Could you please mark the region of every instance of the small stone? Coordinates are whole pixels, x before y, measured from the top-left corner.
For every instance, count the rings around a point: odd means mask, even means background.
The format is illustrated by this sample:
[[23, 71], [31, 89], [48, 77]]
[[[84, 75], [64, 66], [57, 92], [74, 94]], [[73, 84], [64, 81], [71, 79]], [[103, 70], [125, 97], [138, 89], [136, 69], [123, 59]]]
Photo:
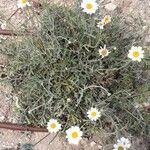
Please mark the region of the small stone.
[[144, 104], [143, 102], [144, 107], [148, 107], [150, 104], [149, 102], [145, 102]]
[[116, 5], [112, 3], [109, 3], [105, 5], [105, 9], [109, 11], [113, 11], [118, 7]]
[[147, 28], [147, 26], [143, 26], [143, 27], [144, 32]]
[[0, 121], [2, 121], [6, 118], [4, 116], [0, 116]]
[[134, 106], [136, 109], [142, 108], [142, 105], [138, 103], [135, 103]]
[[98, 145], [98, 149], [101, 150], [102, 150], [102, 145]]
[[93, 147], [97, 144], [93, 141], [90, 143], [91, 147]]
[[2, 35], [0, 35], [0, 39], [5, 40], [7, 39], [7, 37]]
[[22, 12], [21, 8], [20, 10], [19, 8], [18, 13], [21, 14]]
[[1, 24], [1, 28], [2, 30], [6, 29], [7, 25], [6, 22], [4, 22]]

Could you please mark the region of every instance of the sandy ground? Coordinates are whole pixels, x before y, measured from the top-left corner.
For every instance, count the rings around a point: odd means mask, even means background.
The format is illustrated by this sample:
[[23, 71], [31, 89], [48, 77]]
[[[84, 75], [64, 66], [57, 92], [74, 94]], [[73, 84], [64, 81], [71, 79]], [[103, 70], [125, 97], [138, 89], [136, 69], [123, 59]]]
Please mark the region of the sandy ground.
[[[141, 17], [144, 22], [145, 29], [149, 24], [150, 26], [150, 1], [148, 0], [101, 0], [101, 9], [111, 14], [113, 11], [117, 11], [123, 14], [127, 17], [132, 14], [135, 18], [137, 17]], [[69, 145], [65, 140], [64, 138], [60, 137], [56, 137], [54, 141], [49, 145], [49, 141], [56, 135], [50, 135], [46, 138], [42, 141], [42, 142], [35, 146], [35, 150], [99, 150], [103, 149], [101, 145], [102, 145], [100, 138], [96, 136], [91, 139], [92, 140], [83, 139], [78, 147]], [[12, 131], [1, 129], [0, 130], [0, 150], [4, 150], [8, 149], [17, 150], [17, 147], [19, 147], [19, 144], [31, 143], [34, 144], [46, 135], [48, 133], [34, 133], [24, 132]], [[12, 88], [9, 84], [0, 83], [0, 121], [18, 122], [18, 116], [14, 108], [15, 103], [14, 96], [12, 92]], [[0, 0], [0, 11], [2, 15], [5, 19], [10, 17], [12, 13], [16, 10], [16, 0]], [[24, 14], [20, 12], [17, 13], [17, 14], [13, 16], [11, 20], [11, 24], [16, 27], [20, 25], [20, 24], [24, 22], [23, 18]], [[144, 146], [146, 145], [143, 141], [143, 139], [139, 139], [134, 140], [134, 147], [132, 147], [132, 150], [149, 150]], [[7, 59], [4, 55], [0, 55], [0, 77], [5, 71], [5, 65], [7, 65]], [[147, 33], [145, 36], [145, 43], [147, 46], [150, 42], [150, 33], [147, 29]], [[72, 5], [73, 1], [74, 0], [58, 0], [60, 5], [60, 3]], [[116, 5], [116, 9], [111, 11], [110, 12], [110, 7], [108, 7], [111, 3], [112, 2]], [[108, 146], [105, 150], [108, 150], [112, 148]]]

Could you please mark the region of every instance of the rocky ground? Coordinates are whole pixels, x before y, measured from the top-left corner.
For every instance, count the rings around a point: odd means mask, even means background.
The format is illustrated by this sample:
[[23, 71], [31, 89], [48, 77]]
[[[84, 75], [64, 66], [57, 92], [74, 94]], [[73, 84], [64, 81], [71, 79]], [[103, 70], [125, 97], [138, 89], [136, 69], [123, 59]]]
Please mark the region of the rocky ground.
[[[106, 12], [107, 13], [113, 14], [115, 11], [122, 14], [126, 17], [128, 17], [128, 15], [132, 15], [136, 18], [141, 17], [144, 23], [143, 26], [143, 30], [146, 30], [145, 39], [145, 45], [149, 45], [150, 43], [150, 30], [148, 30], [148, 26], [150, 25], [150, 1], [148, 0], [100, 0], [101, 6], [101, 10]], [[82, 140], [80, 145], [78, 147], [74, 146], [68, 145], [66, 141], [62, 138], [60, 136], [55, 138], [55, 139], [50, 145], [49, 143], [51, 139], [53, 139], [54, 135], [50, 135], [41, 142], [35, 146], [35, 150], [99, 150], [103, 149], [102, 144], [102, 140], [100, 140], [100, 138], [96, 136], [89, 140], [85, 139]], [[35, 133], [25, 132], [11, 131], [3, 129], [0, 129], [0, 150], [17, 150], [20, 144], [30, 143], [34, 144], [46, 135], [48, 133]], [[6, 83], [0, 83], [0, 121], [3, 122], [1, 121], [17, 122], [18, 116], [15, 108], [16, 106], [16, 100], [15, 95], [12, 94], [12, 87]], [[8, 19], [11, 15], [12, 13], [16, 11], [17, 7], [16, 6], [16, 0], [0, 0], [0, 10], [2, 18]], [[134, 140], [134, 146], [131, 150], [148, 150], [147, 145], [147, 144], [142, 138], [138, 138]], [[16, 27], [20, 25], [24, 20], [23, 18], [24, 14], [20, 11], [14, 15], [11, 19], [11, 24]], [[5, 65], [7, 65], [7, 57], [2, 55], [0, 55], [0, 74], [1, 78], [0, 80], [3, 80], [3, 78], [5, 70]], [[59, 0], [55, 1], [53, 0], [49, 0], [52, 2], [57, 2], [68, 5], [73, 5], [71, 4], [75, 1], [71, 0]], [[108, 150], [112, 148], [108, 146], [105, 150]]]

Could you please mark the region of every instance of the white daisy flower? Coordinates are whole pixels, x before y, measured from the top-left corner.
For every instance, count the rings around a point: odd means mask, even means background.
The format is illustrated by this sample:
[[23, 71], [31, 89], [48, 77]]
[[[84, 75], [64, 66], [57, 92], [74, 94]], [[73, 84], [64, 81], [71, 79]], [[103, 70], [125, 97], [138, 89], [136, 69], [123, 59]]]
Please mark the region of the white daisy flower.
[[97, 5], [96, 0], [83, 0], [81, 4], [81, 8], [83, 9], [83, 12], [87, 12], [86, 13], [91, 15], [91, 14], [95, 13], [98, 8], [98, 3]]
[[142, 47], [138, 46], [140, 47], [131, 46], [133, 47], [129, 50], [128, 57], [134, 61], [139, 61], [140, 62], [143, 57], [144, 59], [144, 50], [143, 52]]
[[110, 15], [106, 15], [102, 20], [102, 23], [105, 25], [111, 22], [111, 16]]
[[18, 0], [17, 6], [19, 6], [17, 7], [22, 9], [27, 6], [31, 6], [31, 4], [27, 1], [29, 0]]
[[106, 47], [106, 45], [104, 45], [103, 49], [102, 46], [99, 50], [100, 57], [101, 56], [103, 57], [101, 58], [107, 57], [109, 54], [110, 53]]
[[91, 121], [95, 121], [101, 116], [101, 112], [100, 112], [95, 108], [92, 107], [87, 113], [88, 117]]
[[101, 29], [102, 31], [104, 28], [104, 24], [102, 22], [98, 22], [97, 25], [97, 27]]
[[123, 145], [125, 144], [119, 143], [115, 144], [114, 145], [114, 149], [112, 150], [127, 150], [127, 148]]
[[130, 148], [131, 147], [131, 143], [129, 139], [127, 138], [122, 137], [122, 139], [121, 137], [118, 141], [117, 139], [117, 142], [124, 144], [126, 148]]
[[50, 133], [55, 133], [59, 131], [60, 129], [61, 131], [61, 123], [60, 125], [56, 119], [50, 119], [48, 123], [47, 124], [47, 128]]
[[66, 133], [67, 134], [66, 137], [68, 141], [70, 144], [74, 144], [77, 145], [82, 138], [83, 133], [78, 126], [73, 126], [67, 130]]

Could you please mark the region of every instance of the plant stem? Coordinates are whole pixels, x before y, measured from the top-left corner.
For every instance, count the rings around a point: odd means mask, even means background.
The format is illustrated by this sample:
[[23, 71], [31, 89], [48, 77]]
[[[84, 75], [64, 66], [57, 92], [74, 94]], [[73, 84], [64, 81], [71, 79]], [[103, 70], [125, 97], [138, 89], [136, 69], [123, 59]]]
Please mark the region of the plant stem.
[[42, 141], [51, 134], [49, 133], [41, 139], [36, 143], [33, 145], [33, 147], [40, 143]]
[[55, 135], [49, 143], [48, 145], [50, 145], [54, 140], [57, 136], [59, 132], [56, 134]]

